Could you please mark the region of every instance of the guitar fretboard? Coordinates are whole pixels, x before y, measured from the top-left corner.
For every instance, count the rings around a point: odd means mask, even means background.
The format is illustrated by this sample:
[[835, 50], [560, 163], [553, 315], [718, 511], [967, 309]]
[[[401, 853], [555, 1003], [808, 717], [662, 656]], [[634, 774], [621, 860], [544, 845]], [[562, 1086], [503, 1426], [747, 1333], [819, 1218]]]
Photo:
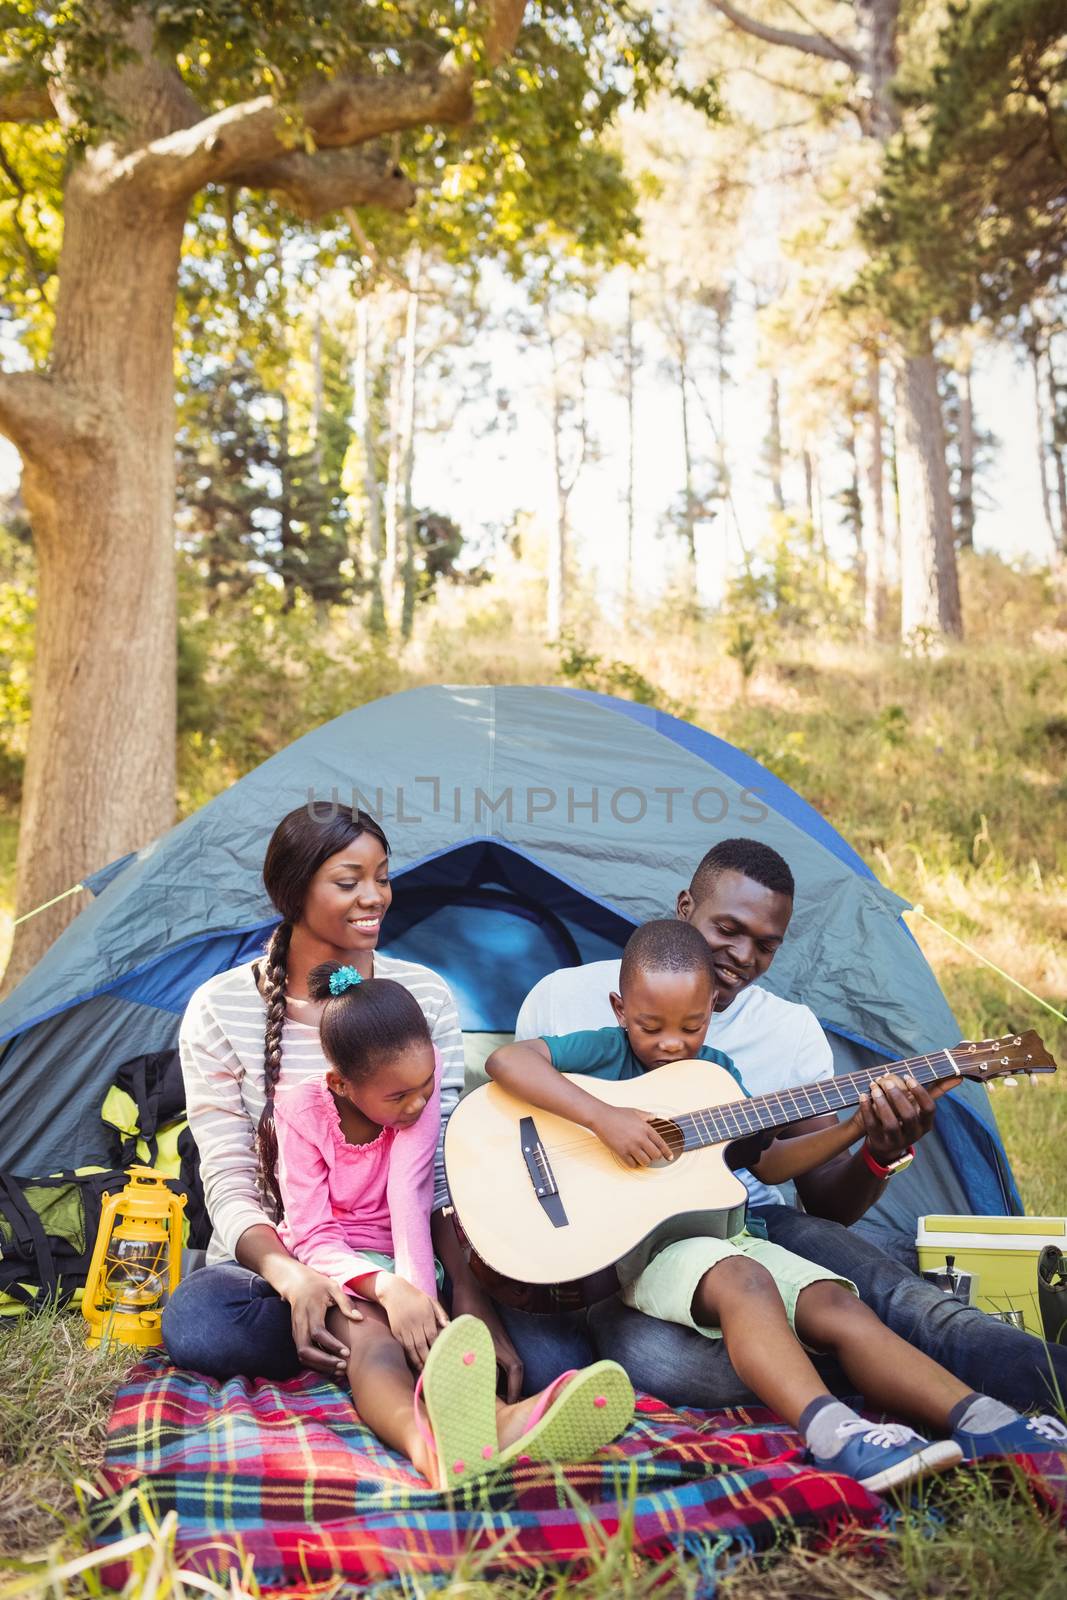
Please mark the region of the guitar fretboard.
[[887, 1071], [914, 1078], [921, 1085], [931, 1084], [961, 1075], [950, 1050], [945, 1050], [846, 1074], [820, 1082], [679, 1115], [670, 1119], [683, 1133], [687, 1150], [722, 1143], [854, 1106]]

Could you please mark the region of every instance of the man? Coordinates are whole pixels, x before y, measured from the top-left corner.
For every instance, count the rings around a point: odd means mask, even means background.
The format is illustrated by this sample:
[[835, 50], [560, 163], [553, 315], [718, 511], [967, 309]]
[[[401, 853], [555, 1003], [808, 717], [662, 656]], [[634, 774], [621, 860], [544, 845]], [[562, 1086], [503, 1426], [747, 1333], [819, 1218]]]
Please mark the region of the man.
[[[764, 1227], [770, 1240], [857, 1284], [861, 1297], [890, 1328], [971, 1385], [1023, 1411], [1067, 1395], [1067, 1347], [1052, 1346], [947, 1296], [848, 1226], [863, 1216], [933, 1124], [935, 1099], [917, 1082], [890, 1077], [864, 1114], [865, 1143], [796, 1180], [803, 1212], [744, 1171], [751, 1220]], [[794, 898], [793, 876], [782, 856], [757, 840], [725, 839], [706, 854], [677, 900], [676, 914], [699, 930], [712, 951], [719, 992], [706, 1043], [731, 1055], [752, 1094], [771, 1092], [833, 1076], [832, 1052], [816, 1018], [807, 1007], [782, 1000], [758, 985], [787, 934]], [[671, 1403], [716, 1408], [750, 1400], [721, 1346], [710, 1346], [697, 1332], [655, 1321], [613, 1299], [593, 1309], [589, 1324], [600, 1353], [621, 1361], [636, 1384]], [[612, 1024], [610, 994], [619, 988], [619, 961], [606, 961], [551, 973], [534, 987], [520, 1010], [514, 1034], [519, 1041]], [[507, 1322], [533, 1381], [554, 1355], [558, 1335], [577, 1353], [573, 1330], [539, 1330], [509, 1313]], [[793, 1136], [825, 1126], [828, 1118], [811, 1118], [787, 1131]]]

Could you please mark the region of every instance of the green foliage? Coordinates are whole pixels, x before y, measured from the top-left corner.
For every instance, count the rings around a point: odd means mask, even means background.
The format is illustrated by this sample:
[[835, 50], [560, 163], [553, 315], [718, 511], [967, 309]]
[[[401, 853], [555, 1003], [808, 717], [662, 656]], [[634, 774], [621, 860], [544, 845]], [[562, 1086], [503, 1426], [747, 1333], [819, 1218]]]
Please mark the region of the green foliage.
[[653, 706], [669, 714], [685, 719], [693, 715], [691, 708], [680, 704], [630, 663], [622, 660], [606, 660], [602, 655], [590, 651], [568, 633], [556, 645], [559, 655], [559, 671], [565, 681], [578, 687], [615, 695], [639, 704]]
[[830, 561], [825, 548], [809, 523], [800, 523], [783, 513], [774, 517], [774, 531], [756, 553], [754, 560], [728, 585], [725, 610], [735, 630], [740, 627], [752, 635], [752, 644], [737, 647], [754, 658], [756, 649], [777, 634], [818, 630], [822, 636], [849, 637], [858, 629], [858, 596], [853, 576], [840, 570]]
[[909, 113], [905, 129], [887, 153], [880, 193], [860, 225], [873, 257], [861, 277], [860, 297], [874, 301], [899, 325], [917, 328], [933, 315], [952, 325], [967, 324], [979, 313], [996, 320], [1011, 316], [1063, 273], [1067, 260], [1067, 36], [1061, 0], [971, 0], [950, 5], [932, 62], [906, 80], [901, 93]]
[[31, 703], [31, 680], [34, 651], [34, 622], [36, 602], [33, 584], [33, 563], [24, 520], [14, 506], [0, 507], [0, 803], [17, 804], [29, 730]]
[[220, 603], [210, 612], [194, 610], [199, 580], [187, 567], [182, 573], [183, 611], [179, 660], [179, 811], [187, 815], [229, 784], [310, 729], [365, 702], [407, 686], [408, 677], [381, 646], [352, 631], [355, 618], [341, 611], [326, 616], [302, 590], [287, 598], [284, 589], [264, 576], [255, 577], [239, 604]]

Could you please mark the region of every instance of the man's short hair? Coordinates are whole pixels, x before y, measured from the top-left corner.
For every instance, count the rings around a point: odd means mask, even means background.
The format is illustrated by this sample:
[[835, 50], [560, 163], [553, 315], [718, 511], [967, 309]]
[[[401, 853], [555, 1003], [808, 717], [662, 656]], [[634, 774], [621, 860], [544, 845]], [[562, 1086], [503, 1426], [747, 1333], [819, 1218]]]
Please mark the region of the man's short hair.
[[639, 973], [660, 972], [705, 972], [714, 982], [714, 971], [710, 952], [704, 937], [689, 923], [679, 919], [657, 919], [642, 925], [630, 936], [623, 953], [620, 974], [620, 989]]
[[705, 854], [694, 872], [689, 891], [694, 901], [698, 903], [708, 896], [715, 881], [724, 871], [736, 871], [770, 891], [794, 898], [795, 882], [788, 864], [776, 850], [753, 838], [737, 837], [720, 841]]

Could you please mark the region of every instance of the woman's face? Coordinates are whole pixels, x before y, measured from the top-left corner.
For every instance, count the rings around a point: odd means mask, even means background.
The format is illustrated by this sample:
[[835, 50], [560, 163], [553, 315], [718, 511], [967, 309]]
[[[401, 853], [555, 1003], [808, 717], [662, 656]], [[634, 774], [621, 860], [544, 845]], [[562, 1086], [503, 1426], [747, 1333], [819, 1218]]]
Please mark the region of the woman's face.
[[382, 919], [389, 907], [392, 898], [387, 855], [380, 841], [370, 832], [362, 832], [342, 850], [326, 860], [315, 874], [309, 888], [301, 923], [316, 939], [332, 947], [341, 954], [373, 951], [377, 944]]

